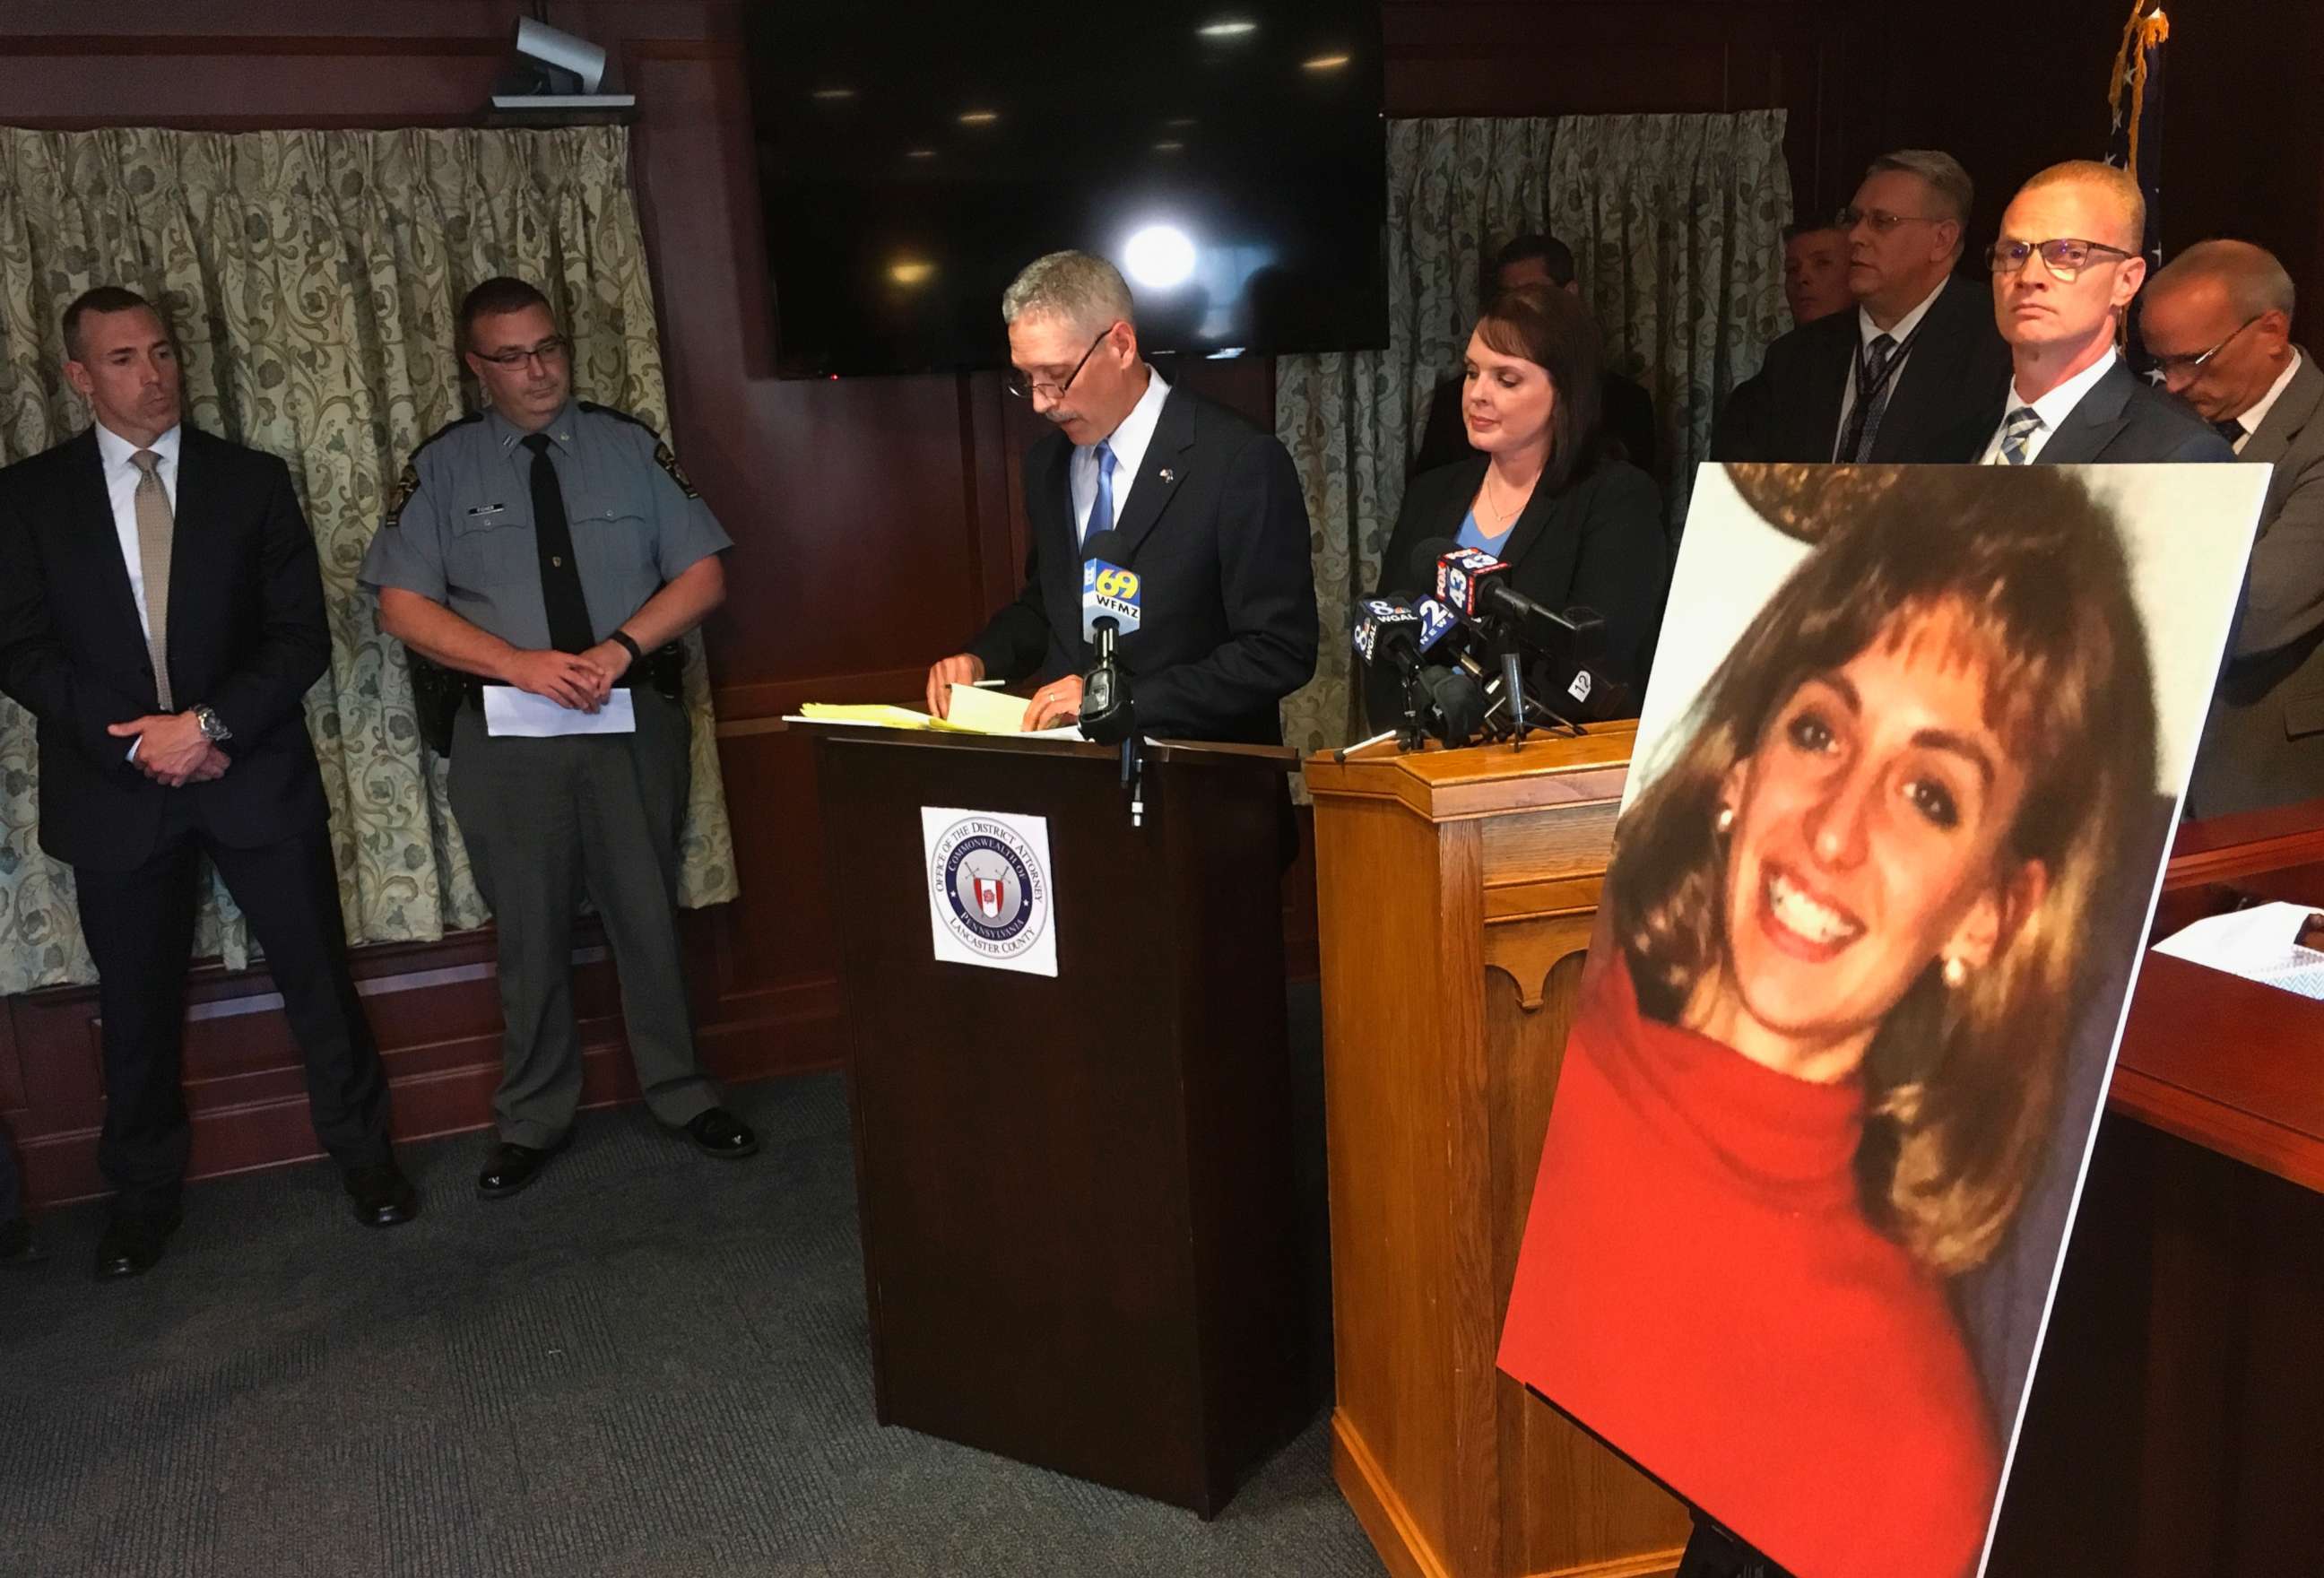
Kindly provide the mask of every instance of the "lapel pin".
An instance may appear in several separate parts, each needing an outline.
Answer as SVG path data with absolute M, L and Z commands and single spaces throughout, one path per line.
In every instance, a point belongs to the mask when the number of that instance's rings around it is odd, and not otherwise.
M 1162 467 L 1157 474 L 1159 480 L 1165 484 L 1171 484 L 1175 482 L 1175 472 L 1171 468 Z

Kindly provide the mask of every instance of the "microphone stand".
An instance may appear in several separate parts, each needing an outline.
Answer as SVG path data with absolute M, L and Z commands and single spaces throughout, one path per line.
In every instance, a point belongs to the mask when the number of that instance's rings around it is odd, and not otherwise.
M 1126 683 L 1119 669 L 1115 652 L 1118 622 L 1109 615 L 1094 621 L 1095 658 L 1084 686 L 1084 732 L 1086 737 L 1093 724 L 1102 730 L 1130 708 Z M 1129 798 L 1132 827 L 1143 826 L 1142 759 L 1135 726 L 1120 742 L 1121 787 Z

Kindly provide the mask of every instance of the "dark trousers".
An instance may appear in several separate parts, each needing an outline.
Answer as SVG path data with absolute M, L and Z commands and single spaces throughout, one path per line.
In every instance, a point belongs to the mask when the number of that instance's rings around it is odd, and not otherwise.
M 0 1225 L 18 1220 L 23 1213 L 21 1177 L 14 1150 L 5 1132 L 0 1132 Z
M 180 1082 L 185 989 L 196 918 L 198 854 L 208 853 L 260 945 L 305 1060 L 311 1117 L 318 1138 L 342 1167 L 373 1165 L 389 1158 L 389 1101 L 384 1072 L 350 973 L 327 829 L 320 825 L 272 844 L 244 849 L 217 844 L 174 801 L 159 852 L 125 873 L 76 869 L 77 908 L 98 973 L 106 1110 L 98 1151 L 100 1168 L 116 1191 L 116 1212 L 161 1214 L 177 1208 L 191 1135 Z
M 502 1140 L 539 1149 L 556 1144 L 572 1122 L 584 1083 L 583 1057 L 571 994 L 573 926 L 585 891 L 596 908 L 613 956 L 632 1059 L 644 1100 L 659 1122 L 680 1126 L 717 1103 L 719 1093 L 700 1069 L 676 927 L 680 837 L 690 779 L 687 720 L 680 707 L 648 687 L 637 687 L 634 734 L 534 738 L 491 736 L 476 705 L 465 703 L 456 718 L 449 796 L 475 880 L 493 915 L 497 931 L 499 985 L 504 1018 L 504 1075 L 493 1102 Z

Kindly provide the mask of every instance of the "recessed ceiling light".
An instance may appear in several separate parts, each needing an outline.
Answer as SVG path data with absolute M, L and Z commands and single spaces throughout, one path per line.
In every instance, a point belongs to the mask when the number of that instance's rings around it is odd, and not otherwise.
M 922 260 L 898 260 L 889 267 L 888 273 L 890 280 L 899 284 L 909 286 L 920 284 L 929 279 L 935 271 L 934 263 Z
M 1245 36 L 1256 32 L 1258 28 L 1257 22 L 1242 19 L 1223 19 L 1199 26 L 1198 36 L 1213 39 L 1223 39 Z
M 853 99 L 857 95 L 857 89 L 846 87 L 829 87 L 812 90 L 811 98 L 822 101 L 837 101 Z
M 986 125 L 995 123 L 1000 118 L 998 112 L 990 110 L 973 110 L 960 115 L 957 118 L 959 124 L 965 125 Z
M 1302 69 L 1316 72 L 1337 69 L 1349 64 L 1352 57 L 1346 53 L 1330 53 L 1311 58 L 1302 63 Z
M 936 150 L 928 148 L 915 148 L 906 152 L 906 158 L 918 160 L 930 159 L 936 156 Z
M 1152 146 L 1154 152 L 1169 153 L 1183 151 L 1185 145 L 1182 141 L 1167 140 L 1155 143 Z

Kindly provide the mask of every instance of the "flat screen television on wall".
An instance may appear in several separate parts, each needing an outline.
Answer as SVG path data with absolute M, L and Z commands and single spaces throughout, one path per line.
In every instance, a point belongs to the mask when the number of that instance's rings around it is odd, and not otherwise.
M 1052 10 L 1021 5 L 899 5 L 794 0 L 742 8 L 780 374 L 816 376 L 999 367 L 1007 360 L 999 298 L 1019 268 L 1047 251 L 1079 247 L 1111 258 L 1131 281 L 1145 347 L 1204 356 L 1357 348 L 1386 344 L 1385 168 L 1380 26 L 1377 0 L 1282 0 Z

